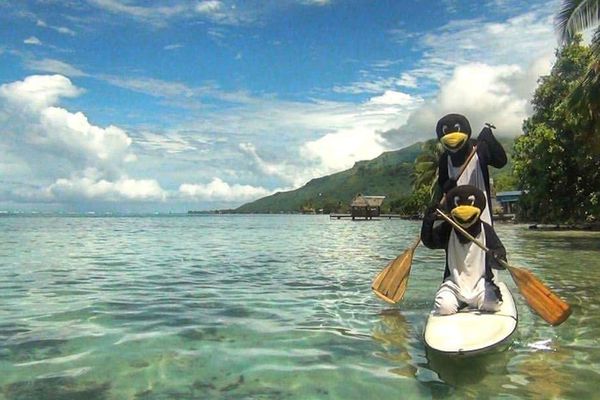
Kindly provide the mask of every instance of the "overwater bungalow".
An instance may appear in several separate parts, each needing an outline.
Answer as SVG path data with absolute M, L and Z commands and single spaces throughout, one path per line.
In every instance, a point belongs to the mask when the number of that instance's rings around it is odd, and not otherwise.
M 353 220 L 357 218 L 371 219 L 374 217 L 379 217 L 381 213 L 381 206 L 386 196 L 369 196 L 358 194 L 353 200 L 351 204 L 351 216 Z

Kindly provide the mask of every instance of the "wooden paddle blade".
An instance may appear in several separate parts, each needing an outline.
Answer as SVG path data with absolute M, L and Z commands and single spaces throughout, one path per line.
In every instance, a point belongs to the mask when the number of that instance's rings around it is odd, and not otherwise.
M 520 292 L 531 308 L 547 322 L 554 326 L 558 325 L 565 321 L 571 313 L 571 308 L 569 304 L 565 302 L 557 296 L 531 273 L 530 271 L 505 264 L 517 286 Z
M 416 244 L 407 249 L 407 250 L 389 263 L 375 278 L 372 284 L 372 289 L 376 295 L 385 301 L 394 304 L 400 301 L 403 297 L 406 290 L 412 263 L 413 254 L 419 243 L 417 240 Z

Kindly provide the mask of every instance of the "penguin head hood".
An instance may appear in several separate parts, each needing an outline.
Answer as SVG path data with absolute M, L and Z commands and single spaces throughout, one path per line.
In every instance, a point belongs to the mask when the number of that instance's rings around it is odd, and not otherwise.
M 454 153 L 460 150 L 468 141 L 471 135 L 471 128 L 469 122 L 465 116 L 458 114 L 447 114 L 438 121 L 436 128 L 436 132 L 438 139 L 447 151 Z
M 446 198 L 446 207 L 450 214 L 453 220 L 464 228 L 467 229 L 480 220 L 480 217 L 486 206 L 486 199 L 484 194 L 481 190 L 474 186 L 468 185 L 462 185 L 454 188 L 447 193 Z

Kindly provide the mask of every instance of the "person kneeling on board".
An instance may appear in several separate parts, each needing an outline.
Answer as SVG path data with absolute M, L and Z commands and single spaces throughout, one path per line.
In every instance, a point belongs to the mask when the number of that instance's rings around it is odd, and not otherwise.
M 494 313 L 498 310 L 502 301 L 500 291 L 494 280 L 493 269 L 504 269 L 498 260 L 506 260 L 506 251 L 492 226 L 480 219 L 487 202 L 484 193 L 475 186 L 461 185 L 452 189 L 446 194 L 444 207 L 454 221 L 491 250 L 488 254 L 445 221 L 436 222 L 437 213 L 434 207 L 430 207 L 425 214 L 421 231 L 421 240 L 426 247 L 433 249 L 444 249 L 446 253 L 446 263 L 443 281 L 435 296 L 434 313 L 441 315 L 451 315 L 466 307 Z

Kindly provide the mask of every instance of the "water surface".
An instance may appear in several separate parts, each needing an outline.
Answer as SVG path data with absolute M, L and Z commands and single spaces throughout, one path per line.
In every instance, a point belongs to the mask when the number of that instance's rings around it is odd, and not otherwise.
M 398 220 L 359 222 L 331 220 L 326 216 L 271 216 L 207 216 L 63 217 L 0 217 L 0 399 L 89 399 L 252 398 L 256 399 L 479 398 L 597 398 L 597 382 L 600 377 L 600 288 L 600 235 L 591 233 L 566 234 L 528 231 L 525 226 L 497 225 L 497 230 L 509 252 L 509 261 L 532 271 L 573 306 L 573 315 L 563 326 L 551 327 L 529 311 L 506 272 L 500 275 L 514 292 L 520 315 L 518 331 L 510 347 L 504 351 L 464 360 L 440 359 L 427 355 L 420 336 L 443 270 L 443 252 L 418 247 L 405 300 L 396 308 L 381 302 L 370 292 L 370 283 L 376 273 L 415 239 L 421 224 Z

